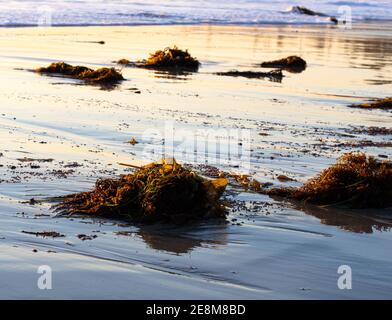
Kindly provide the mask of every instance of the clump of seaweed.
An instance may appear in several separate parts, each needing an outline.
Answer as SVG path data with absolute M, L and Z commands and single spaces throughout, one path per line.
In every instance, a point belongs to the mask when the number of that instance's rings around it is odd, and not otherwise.
M 334 205 L 343 205 L 355 208 L 383 208 L 392 206 L 392 163 L 387 161 L 379 161 L 373 157 L 362 153 L 347 153 L 340 157 L 335 165 L 328 168 L 299 188 L 275 188 L 267 190 L 266 193 L 272 196 L 280 196 L 292 199 L 306 201 L 314 204 L 327 206 Z
M 176 69 L 192 71 L 197 71 L 200 65 L 200 62 L 189 54 L 188 50 L 183 51 L 176 46 L 171 47 L 173 48 L 168 47 L 163 50 L 159 50 L 154 53 L 151 53 L 149 58 L 140 62 L 137 66 L 140 67 L 156 69 L 171 70 Z
M 275 70 L 268 72 L 243 71 L 231 70 L 232 71 L 224 72 L 219 72 L 215 75 L 224 76 L 239 77 L 243 77 L 251 79 L 254 79 L 267 78 L 275 82 L 281 82 L 283 77 L 284 77 L 282 71 L 280 70 Z
M 225 219 L 226 213 L 220 198 L 228 182 L 226 179 L 207 180 L 189 169 L 183 167 L 174 160 L 170 161 L 165 160 L 160 163 L 153 163 L 136 169 L 135 173 L 124 175 L 119 179 L 110 179 L 98 180 L 93 191 L 80 193 L 66 196 L 56 209 L 65 214 L 83 214 L 113 218 L 124 218 L 135 222 L 148 223 L 163 222 L 181 224 L 204 219 L 215 218 Z
M 299 73 L 305 70 L 307 65 L 306 61 L 300 57 L 296 56 L 291 56 L 277 60 L 265 62 L 261 63 L 261 67 L 272 68 L 279 68 L 284 69 L 290 72 L 297 73 Z
M 121 59 L 115 62 L 118 64 L 123 65 L 127 65 L 131 64 L 131 61 L 127 59 L 123 58 L 124 59 Z
M 359 104 L 354 104 L 348 106 L 350 107 L 356 108 L 371 109 L 392 109 L 392 97 L 388 97 L 384 98 L 371 101 Z
M 83 80 L 88 83 L 98 84 L 105 85 L 113 85 L 117 84 L 124 79 L 120 72 L 119 72 L 114 68 L 101 68 L 94 70 L 87 67 L 81 66 L 73 66 L 63 62 L 57 62 L 53 63 L 47 67 L 42 67 L 35 70 L 36 72 L 44 74 L 57 74 L 76 79 Z

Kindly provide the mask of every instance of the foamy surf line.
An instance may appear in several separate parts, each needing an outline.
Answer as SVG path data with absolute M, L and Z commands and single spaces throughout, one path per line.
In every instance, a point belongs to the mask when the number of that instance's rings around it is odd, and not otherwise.
M 141 2 L 120 0 L 116 0 L 108 2 L 100 0 L 74 0 L 12 1 L 0 0 L 0 27 L 28 27 L 45 25 L 62 26 L 88 26 L 177 25 L 193 25 L 204 24 L 227 25 L 287 24 L 327 24 L 334 23 L 328 18 L 335 17 L 342 20 L 363 21 L 375 20 L 380 21 L 392 21 L 392 0 L 342 1 L 330 1 L 326 0 L 316 1 L 305 0 L 299 1 L 279 0 L 275 1 L 259 0 L 245 0 L 239 1 L 229 0 L 224 2 L 216 0 L 206 1 L 201 0 L 189 1 L 174 0 L 168 1 L 149 0 Z M 305 13 L 297 8 L 302 7 L 309 9 L 315 13 L 322 13 L 322 15 Z

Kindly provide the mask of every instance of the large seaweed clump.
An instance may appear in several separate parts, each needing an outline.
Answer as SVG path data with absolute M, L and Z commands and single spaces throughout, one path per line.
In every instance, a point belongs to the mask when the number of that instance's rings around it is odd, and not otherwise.
M 181 224 L 204 219 L 216 218 L 224 219 L 226 215 L 225 210 L 220 198 L 228 182 L 226 179 L 208 180 L 185 168 L 174 161 L 162 161 L 162 163 L 154 163 L 138 168 L 134 173 L 125 175 L 118 179 L 110 179 L 98 180 L 93 191 L 66 196 L 61 204 L 57 205 L 57 210 L 65 214 L 84 214 L 96 216 L 104 216 L 110 218 L 124 218 L 136 222 L 148 223 L 163 222 Z
M 290 72 L 297 73 L 301 72 L 306 69 L 307 65 L 306 61 L 300 57 L 298 56 L 291 56 L 277 60 L 265 62 L 261 63 L 261 67 L 274 68 L 279 68 L 284 69 Z
M 114 68 L 101 68 L 94 70 L 87 67 L 81 66 L 73 66 L 63 62 L 57 62 L 53 63 L 47 67 L 42 67 L 35 70 L 36 72 L 46 74 L 57 74 L 76 79 L 83 80 L 89 83 L 92 83 L 106 85 L 113 85 L 118 83 L 124 79 L 120 72 L 119 72 Z
M 154 53 L 152 53 L 148 59 L 142 61 L 139 66 L 147 68 L 164 69 L 177 69 L 193 71 L 197 71 L 200 65 L 200 62 L 189 54 L 188 50 L 183 51 L 176 46 L 171 47 L 173 48 L 168 47 L 163 50 L 159 50 Z
M 367 109 L 392 109 L 392 97 L 385 97 L 387 98 L 379 99 L 359 104 L 355 104 L 349 105 L 349 107 Z
M 331 166 L 299 188 L 276 188 L 268 190 L 266 193 L 272 196 L 281 196 L 296 200 L 300 200 L 319 205 L 344 205 L 353 208 L 383 208 L 392 206 L 392 163 L 387 161 L 381 162 L 374 158 L 363 153 L 347 153 L 340 157 L 335 165 Z

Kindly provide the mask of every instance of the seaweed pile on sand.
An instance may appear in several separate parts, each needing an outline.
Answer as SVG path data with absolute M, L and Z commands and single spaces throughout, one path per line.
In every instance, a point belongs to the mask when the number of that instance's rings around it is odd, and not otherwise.
M 133 63 L 126 59 L 121 59 L 116 63 L 124 65 L 129 65 L 141 68 L 147 68 L 160 70 L 175 71 L 184 71 L 197 72 L 200 65 L 200 62 L 195 58 L 191 56 L 188 50 L 183 51 L 176 46 L 171 47 L 173 48 L 168 47 L 163 50 L 157 50 L 155 53 L 151 53 L 149 58 Z
M 134 173 L 125 175 L 118 179 L 110 179 L 98 180 L 93 191 L 75 194 L 64 197 L 62 202 L 56 206 L 56 210 L 64 214 L 82 214 L 94 216 L 103 216 L 109 218 L 123 218 L 134 222 L 149 223 L 161 222 L 179 224 L 189 223 L 189 222 L 214 218 L 225 220 L 226 212 L 220 198 L 227 185 L 228 181 L 224 178 L 213 180 L 208 180 L 198 175 L 193 171 L 182 166 L 174 161 L 164 160 L 160 163 L 153 163 L 137 168 Z
M 367 103 L 355 104 L 350 105 L 348 106 L 354 108 L 371 109 L 392 109 L 392 97 L 385 97 L 387 98 L 378 99 L 373 101 L 365 102 Z
M 284 77 L 282 71 L 280 70 L 275 70 L 268 72 L 243 71 L 231 70 L 232 71 L 224 72 L 220 72 L 216 73 L 216 75 L 223 76 L 240 77 L 244 77 L 250 79 L 260 79 L 267 78 L 275 82 L 281 82 L 283 77 Z
M 304 201 L 315 204 L 326 206 L 337 206 L 341 205 L 353 208 L 381 208 L 392 207 L 392 163 L 388 161 L 379 161 L 373 157 L 362 153 L 347 153 L 340 157 L 336 163 L 322 172 L 316 177 L 311 179 L 301 187 L 295 188 L 275 188 L 262 191 L 271 196 L 279 196 L 291 199 Z
M 306 61 L 300 57 L 296 56 L 291 56 L 277 60 L 265 62 L 261 63 L 261 67 L 268 68 L 279 68 L 294 73 L 299 73 L 305 70 L 307 65 Z
M 87 67 L 81 66 L 73 66 L 63 62 L 57 62 L 53 63 L 47 67 L 42 67 L 35 70 L 37 72 L 43 74 L 48 74 L 61 75 L 67 77 L 85 81 L 87 83 L 105 85 L 116 85 L 124 79 L 120 72 L 113 68 L 101 68 L 94 70 Z

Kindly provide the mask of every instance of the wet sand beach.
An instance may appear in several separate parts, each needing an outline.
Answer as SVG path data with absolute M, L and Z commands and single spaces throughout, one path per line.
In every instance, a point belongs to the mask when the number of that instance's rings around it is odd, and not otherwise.
M 351 31 L 330 25 L 272 26 L 161 26 L 2 28 L 0 34 L 0 195 L 0 298 L 131 299 L 281 299 L 351 299 L 368 298 L 390 299 L 392 290 L 391 209 L 365 210 L 337 209 L 298 205 L 229 186 L 224 198 L 233 202 L 227 224 L 209 223 L 181 227 L 168 225 L 138 226 L 119 221 L 81 217 L 58 217 L 51 207 L 56 201 L 50 198 L 92 189 L 97 178 L 116 177 L 131 170 L 118 163 L 144 164 L 156 159 L 162 150 L 169 155 L 174 150 L 177 161 L 192 165 L 199 171 L 201 164 L 213 166 L 225 171 L 239 173 L 245 170 L 260 182 L 283 186 L 298 186 L 333 163 L 345 152 L 364 151 L 379 158 L 392 160 L 391 134 L 375 135 L 366 131 L 368 127 L 392 128 L 392 112 L 387 110 L 364 110 L 346 107 L 370 99 L 391 96 L 392 78 L 392 23 L 356 23 Z M 197 73 L 173 73 L 120 66 L 113 62 L 125 58 L 133 61 L 147 57 L 149 53 L 175 44 L 187 50 L 203 64 Z M 119 86 L 109 89 L 84 84 L 77 80 L 41 75 L 30 71 L 57 61 L 94 68 L 113 66 L 120 69 L 125 79 Z M 282 81 L 216 75 L 231 70 L 264 72 L 272 69 L 260 68 L 259 63 L 297 54 L 307 61 L 307 69 L 300 73 L 283 72 Z M 37 267 L 48 264 L 53 270 L 53 289 L 48 291 L 37 289 Z M 338 267 L 349 264 L 353 271 L 353 290 L 340 290 L 337 285 Z M 24 232 L 57 231 L 65 236 L 57 238 L 36 236 Z M 241 150 L 240 159 L 227 159 L 229 148 Z M 211 139 L 220 140 L 219 148 L 206 150 L 205 145 Z M 294 181 L 278 181 L 278 175 L 288 176 Z M 168 130 L 173 144 L 164 144 Z M 77 235 L 88 235 L 91 240 L 83 240 Z M 132 138 L 139 142 L 133 145 L 126 142 Z

